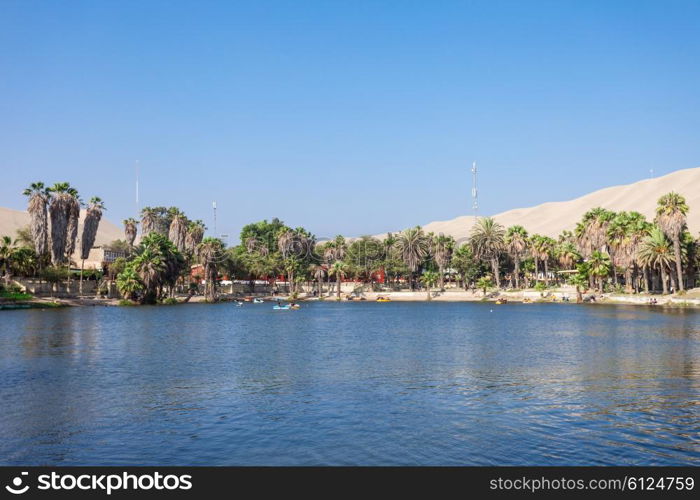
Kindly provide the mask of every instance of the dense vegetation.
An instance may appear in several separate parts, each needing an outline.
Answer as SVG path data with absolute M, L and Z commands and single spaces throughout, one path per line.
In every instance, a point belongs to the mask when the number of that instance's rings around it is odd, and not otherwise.
M 139 220 L 124 220 L 125 239 L 112 243 L 113 249 L 128 254 L 111 265 L 106 279 L 114 280 L 123 298 L 147 304 L 173 298 L 177 288 L 194 291 L 202 279 L 207 300 L 217 300 L 217 281 L 223 277 L 247 281 L 251 293 L 261 279 L 276 289 L 281 278 L 288 293 L 297 294 L 301 284 L 308 284 L 318 294 L 333 292 L 339 298 L 344 279 L 375 286 L 402 288 L 444 289 L 447 282 L 470 289 L 511 288 L 545 288 L 568 283 L 582 289 L 636 293 L 643 291 L 678 292 L 694 287 L 698 268 L 698 241 L 686 229 L 687 206 L 683 196 L 670 192 L 659 199 L 653 222 L 636 212 L 614 212 L 598 207 L 586 212 L 573 231 L 564 231 L 556 238 L 529 233 L 521 226 L 504 227 L 492 218 L 480 218 L 466 241 L 457 242 L 450 236 L 426 233 L 418 226 L 380 239 L 366 236 L 347 241 L 342 235 L 321 243 L 304 227 L 291 228 L 278 219 L 247 224 L 241 231 L 239 245 L 227 249 L 220 239 L 204 237 L 206 228 L 201 221 L 191 221 L 176 207 L 145 207 Z M 76 191 L 64 182 L 45 190 L 43 183 L 34 183 L 25 193 L 29 198 L 30 230 L 19 232 L 15 241 L 5 235 L 0 242 L 0 267 L 6 280 L 11 276 L 39 275 L 51 282 L 69 278 L 68 265 L 75 249 L 80 201 Z M 79 256 L 84 260 L 92 246 L 104 205 L 97 197 L 88 203 Z M 136 242 L 140 224 L 141 238 Z

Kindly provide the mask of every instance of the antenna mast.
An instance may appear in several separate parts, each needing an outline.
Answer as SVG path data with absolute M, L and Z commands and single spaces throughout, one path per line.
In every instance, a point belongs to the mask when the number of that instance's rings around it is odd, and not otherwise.
M 213 209 L 214 225 L 214 237 L 218 237 L 217 234 L 217 225 L 216 212 L 217 206 L 216 201 L 213 201 L 212 204 Z
M 139 214 L 140 209 L 139 198 L 139 179 L 140 167 L 139 160 L 136 160 L 135 163 L 136 180 L 135 185 L 135 194 L 136 212 L 137 217 Z
M 472 207 L 474 215 L 474 221 L 476 225 L 478 217 L 478 201 L 477 178 L 477 167 L 476 162 L 473 162 L 472 169 L 471 168 L 472 176 L 472 189 L 471 194 L 473 202 Z

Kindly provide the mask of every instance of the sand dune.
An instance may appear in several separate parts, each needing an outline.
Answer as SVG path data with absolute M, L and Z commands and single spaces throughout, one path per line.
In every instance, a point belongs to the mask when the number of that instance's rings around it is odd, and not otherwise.
M 700 167 L 676 171 L 661 177 L 643 180 L 632 184 L 608 187 L 569 201 L 549 202 L 529 208 L 518 208 L 494 215 L 495 219 L 506 227 L 517 224 L 523 226 L 530 232 L 555 237 L 563 230 L 572 230 L 583 214 L 592 208 L 600 206 L 615 211 L 637 211 L 645 215 L 649 220 L 653 219 L 658 198 L 667 192 L 676 191 L 684 196 L 690 208 L 688 219 L 689 230 L 696 235 L 700 230 Z M 459 239 L 466 238 L 474 222 L 473 216 L 462 216 L 451 220 L 431 222 L 422 226 L 426 232 L 443 233 Z
M 25 211 L 14 210 L 0 207 L 0 236 L 8 235 L 15 239 L 17 230 L 29 225 L 30 221 L 29 214 Z M 124 239 L 124 235 L 122 229 L 104 218 L 100 222 L 96 237 L 95 246 L 107 244 L 117 239 Z M 84 209 L 81 214 L 78 236 L 78 239 L 82 233 L 82 224 L 85 214 Z

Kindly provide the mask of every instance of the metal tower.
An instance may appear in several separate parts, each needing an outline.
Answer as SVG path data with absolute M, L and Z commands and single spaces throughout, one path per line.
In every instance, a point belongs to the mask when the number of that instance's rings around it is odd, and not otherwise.
M 214 237 L 218 239 L 217 226 L 216 212 L 217 206 L 216 201 L 213 201 L 212 204 L 213 211 L 214 231 Z
M 471 194 L 473 202 L 472 207 L 474 214 L 474 220 L 476 224 L 478 217 L 478 200 L 477 177 L 477 167 L 476 162 L 473 162 L 472 169 L 471 168 L 472 176 L 472 187 Z

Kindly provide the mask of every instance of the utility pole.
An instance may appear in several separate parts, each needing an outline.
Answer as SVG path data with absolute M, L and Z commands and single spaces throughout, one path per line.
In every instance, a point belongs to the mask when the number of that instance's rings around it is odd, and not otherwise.
M 474 215 L 474 223 L 476 224 L 478 217 L 478 200 L 477 177 L 477 167 L 476 162 L 473 162 L 472 169 L 471 168 L 472 176 L 472 189 L 471 194 L 473 202 L 472 207 Z

